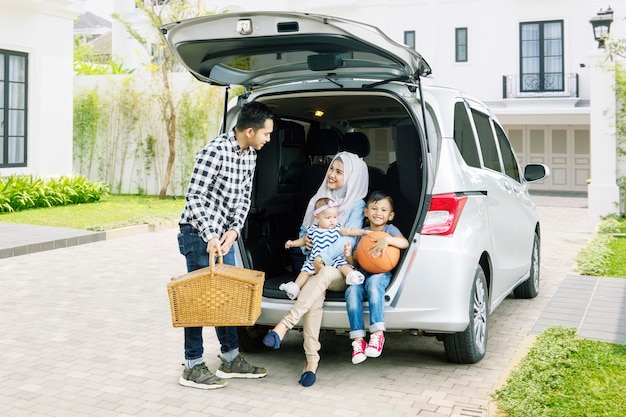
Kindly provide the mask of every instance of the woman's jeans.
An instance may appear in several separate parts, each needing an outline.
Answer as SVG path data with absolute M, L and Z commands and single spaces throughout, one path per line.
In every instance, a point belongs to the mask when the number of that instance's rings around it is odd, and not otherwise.
M 325 266 L 315 275 L 313 275 L 307 280 L 294 304 L 280 322 L 290 330 L 302 320 L 304 343 L 303 342 L 307 363 L 318 363 L 320 359 L 319 352 L 321 345 L 319 341 L 320 330 L 323 317 L 323 305 L 325 298 L 326 290 L 337 291 L 344 291 L 346 286 L 345 283 L 345 278 L 338 269 L 331 266 Z
M 179 250 L 181 254 L 185 256 L 187 265 L 188 272 L 209 266 L 209 257 L 207 251 L 207 245 L 196 230 L 191 225 L 185 224 L 181 224 L 178 236 Z M 202 327 L 191 327 L 189 328 L 184 328 L 185 340 L 185 359 L 191 360 L 203 357 L 203 344 Z M 221 352 L 225 353 L 233 350 L 238 349 L 238 338 L 237 327 L 215 327 L 216 333 L 221 346 Z M 224 264 L 235 265 L 234 245 L 223 258 Z
M 366 293 L 369 305 L 370 323 L 369 332 L 382 331 L 386 330 L 384 319 L 384 298 L 385 290 L 389 283 L 391 276 L 391 272 L 376 274 L 372 274 L 362 271 L 365 276 L 365 280 L 363 284 L 348 286 L 345 292 L 346 306 L 351 330 L 349 336 L 352 340 L 359 337 L 365 337 L 366 333 L 363 317 L 363 304 Z

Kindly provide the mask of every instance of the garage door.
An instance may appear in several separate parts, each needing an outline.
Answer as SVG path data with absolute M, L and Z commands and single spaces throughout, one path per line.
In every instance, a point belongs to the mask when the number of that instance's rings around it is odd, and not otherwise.
M 532 184 L 529 189 L 561 191 L 587 191 L 587 180 L 590 175 L 590 135 L 588 126 L 573 126 L 529 125 L 525 126 L 505 126 L 505 129 L 516 152 L 517 158 L 522 166 L 528 163 L 543 163 L 550 167 L 551 174 L 547 179 Z

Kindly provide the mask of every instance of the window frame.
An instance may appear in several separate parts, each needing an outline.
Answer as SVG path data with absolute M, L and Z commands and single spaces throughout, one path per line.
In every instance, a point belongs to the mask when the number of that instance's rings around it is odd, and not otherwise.
M 416 47 L 416 37 L 414 29 L 413 31 L 404 31 L 403 37 L 405 45 L 413 49 L 417 48 Z M 410 37 L 411 38 L 413 39 L 411 41 Z
M 476 168 L 482 168 L 482 163 L 481 152 L 479 148 L 472 118 L 470 116 L 470 106 L 464 101 L 457 101 L 454 105 L 454 127 L 453 138 L 460 153 L 463 159 L 467 165 Z
M 468 27 L 460 27 L 455 29 L 455 62 L 468 62 Z M 464 43 L 461 38 L 460 34 L 464 34 Z
M 565 91 L 564 38 L 564 20 L 549 20 L 546 21 L 521 22 L 519 25 L 519 62 L 520 74 L 519 84 L 520 92 L 525 93 L 561 92 Z M 552 24 L 559 24 L 559 38 L 548 38 L 546 27 Z M 527 39 L 523 36 L 527 33 L 526 29 L 537 24 L 537 39 Z M 560 60 L 560 65 L 557 64 L 558 69 L 551 71 L 545 67 L 550 67 L 549 58 Z M 546 55 L 546 49 L 554 49 L 561 54 L 554 54 Z M 554 45 L 548 47 L 547 42 L 559 42 L 558 48 L 554 48 Z M 533 65 L 537 67 L 534 73 L 524 67 Z M 532 49 L 536 49 L 536 55 L 531 55 Z M 551 83 L 556 85 L 556 87 L 549 87 Z M 550 80 L 556 80 L 556 83 Z M 533 60 L 537 61 L 533 64 Z
M 521 176 L 519 163 L 517 160 L 515 152 L 503 128 L 493 120 L 493 124 L 496 132 L 496 139 L 499 148 L 505 175 L 519 183 L 521 183 Z
M 475 127 L 479 143 L 479 150 L 484 168 L 500 173 L 504 173 L 500 152 L 499 145 L 492 126 L 493 121 L 491 116 L 480 111 L 474 108 L 471 108 L 472 120 Z
M 28 162 L 28 107 L 29 57 L 28 53 L 10 50 L 0 49 L 0 55 L 2 55 L 0 62 L 2 72 L 0 72 L 0 82 L 1 86 L 0 91 L 0 121 L 0 168 L 5 168 L 26 167 Z M 11 138 L 23 138 L 23 148 L 20 156 L 21 162 L 9 162 L 10 158 L 10 148 L 9 144 Z M 23 74 L 17 80 L 12 80 L 10 59 L 13 57 L 24 58 Z M 15 87 L 15 84 L 23 84 L 23 104 L 20 102 L 18 107 L 11 107 L 12 101 L 14 102 L 19 98 L 11 97 L 11 86 Z M 11 111 L 23 111 L 23 116 L 21 122 L 22 125 L 14 128 L 8 124 L 11 122 Z M 11 135 L 10 128 L 14 129 L 23 134 L 19 135 Z

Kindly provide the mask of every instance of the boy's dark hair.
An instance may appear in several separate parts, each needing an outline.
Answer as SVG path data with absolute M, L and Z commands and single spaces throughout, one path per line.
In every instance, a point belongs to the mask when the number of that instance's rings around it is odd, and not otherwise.
M 378 202 L 378 201 L 386 199 L 389 201 L 391 208 L 392 212 L 394 209 L 393 198 L 383 191 L 379 190 L 376 190 L 371 192 L 367 199 L 367 204 Z
M 237 122 L 235 127 L 238 131 L 242 131 L 248 128 L 251 128 L 257 130 L 265 126 L 266 119 L 273 119 L 273 114 L 269 107 L 260 102 L 254 101 L 244 105 L 238 116 Z

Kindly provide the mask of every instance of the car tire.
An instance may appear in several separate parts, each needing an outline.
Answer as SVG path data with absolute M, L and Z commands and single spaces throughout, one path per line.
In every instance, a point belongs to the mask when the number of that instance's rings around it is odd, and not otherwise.
M 535 233 L 531 256 L 531 260 L 529 276 L 526 280 L 517 286 L 513 291 L 515 297 L 522 299 L 529 299 L 534 298 L 539 294 L 540 271 L 540 239 L 537 233 Z
M 470 298 L 469 309 L 469 326 L 462 332 L 447 335 L 443 338 L 445 353 L 450 361 L 456 363 L 471 364 L 476 363 L 483 359 L 486 352 L 488 333 L 488 313 L 489 297 L 486 278 L 482 267 L 479 265 L 476 270 Z
M 268 332 L 270 328 L 267 326 L 256 325 L 252 326 L 238 327 L 238 331 L 239 347 L 241 351 L 246 352 L 255 352 L 260 350 L 264 347 L 263 342 L 263 338 Z

